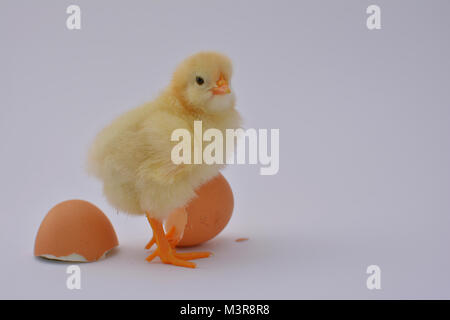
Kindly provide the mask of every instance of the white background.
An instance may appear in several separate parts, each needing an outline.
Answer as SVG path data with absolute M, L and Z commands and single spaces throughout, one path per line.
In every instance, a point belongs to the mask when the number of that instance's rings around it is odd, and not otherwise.
M 449 1 L 375 1 L 382 9 L 382 30 L 370 31 L 366 28 L 366 9 L 373 1 L 41 1 L 6 1 L 0 3 L 0 82 L 1 98 L 0 121 L 0 210 L 0 298 L 72 298 L 233 299 L 364 298 L 450 298 L 450 262 L 448 251 L 450 220 L 450 90 Z M 147 262 L 144 247 L 152 233 L 145 219 L 119 214 L 103 199 L 100 182 L 88 177 L 83 168 L 88 147 L 97 132 L 116 116 L 156 96 L 165 87 L 178 61 L 202 49 L 222 51 L 231 57 L 235 66 L 234 86 L 246 128 L 280 128 L 280 172 L 274 176 L 259 176 L 259 166 L 231 166 L 223 172 L 233 188 L 236 206 L 232 220 L 220 236 L 199 248 L 214 251 L 213 258 L 198 260 L 198 268 L 194 270 Z M 85 199 L 99 206 L 111 218 L 121 245 L 106 261 L 82 265 L 82 290 L 69 291 L 65 286 L 67 264 L 33 258 L 34 237 L 46 212 L 56 203 L 73 198 Z M 82 30 L 70 31 L 65 27 L 66 9 L 69 4 L 79 4 L 82 10 Z M 366 268 L 373 263 L 382 269 L 381 291 L 371 291 L 366 288 Z M 249 242 L 236 243 L 237 237 L 249 237 Z

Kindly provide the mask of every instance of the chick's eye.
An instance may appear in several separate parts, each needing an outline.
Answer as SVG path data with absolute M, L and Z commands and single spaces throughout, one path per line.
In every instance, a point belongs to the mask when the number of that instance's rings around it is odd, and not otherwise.
M 204 84 L 204 79 L 201 77 L 197 76 L 196 78 L 196 82 L 199 86 L 200 85 Z

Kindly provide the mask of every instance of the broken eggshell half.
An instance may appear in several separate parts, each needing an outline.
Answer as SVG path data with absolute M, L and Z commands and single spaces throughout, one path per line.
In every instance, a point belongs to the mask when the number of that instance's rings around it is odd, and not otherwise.
M 118 239 L 111 223 L 104 213 L 94 205 L 89 202 L 82 200 L 69 200 L 60 203 L 53 207 L 48 213 L 41 224 L 35 240 L 34 256 L 55 260 L 78 262 L 91 262 L 99 260 L 105 257 L 108 252 L 118 245 Z

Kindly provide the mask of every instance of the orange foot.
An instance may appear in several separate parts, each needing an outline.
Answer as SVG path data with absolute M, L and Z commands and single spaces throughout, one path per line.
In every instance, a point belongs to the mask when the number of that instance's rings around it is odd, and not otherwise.
M 155 242 L 158 248 L 150 255 L 145 259 L 150 262 L 157 256 L 159 256 L 162 262 L 167 264 L 171 264 L 184 267 L 195 268 L 196 264 L 187 260 L 203 258 L 209 257 L 212 253 L 208 252 L 179 253 L 177 253 L 169 241 L 164 231 L 162 224 L 157 220 L 152 218 L 147 214 L 148 220 L 153 230 L 154 238 L 148 243 L 147 247 L 152 246 Z M 173 227 L 168 234 L 172 231 Z

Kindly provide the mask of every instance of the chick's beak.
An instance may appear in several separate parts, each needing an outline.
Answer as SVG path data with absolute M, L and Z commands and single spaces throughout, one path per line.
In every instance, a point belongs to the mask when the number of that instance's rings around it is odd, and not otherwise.
M 216 83 L 216 87 L 215 87 L 211 89 L 213 94 L 216 95 L 221 95 L 230 93 L 231 91 L 228 84 L 227 80 L 224 78 L 223 74 L 221 74 L 219 79 Z

